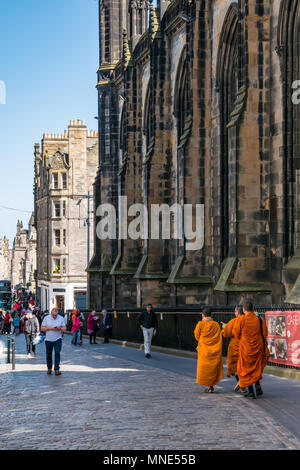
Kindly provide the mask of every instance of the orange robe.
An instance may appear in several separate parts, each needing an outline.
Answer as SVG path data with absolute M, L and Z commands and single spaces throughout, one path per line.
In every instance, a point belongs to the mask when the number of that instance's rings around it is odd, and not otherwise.
M 224 338 L 231 338 L 228 348 L 227 359 L 227 376 L 235 375 L 237 372 L 237 365 L 239 354 L 239 339 L 235 338 L 233 334 L 233 329 L 235 324 L 238 317 L 235 317 L 227 323 L 223 330 L 222 329 L 222 334 Z
M 262 328 L 265 341 L 264 343 L 263 341 L 260 329 L 260 322 L 257 316 L 252 312 L 238 317 L 233 329 L 233 334 L 239 341 L 239 355 L 237 367 L 237 372 L 239 379 L 239 385 L 244 388 L 254 384 L 262 378 L 262 373 L 269 356 L 269 352 L 266 339 L 268 334 L 268 332 L 265 320 L 262 319 Z
M 201 385 L 212 386 L 216 385 L 221 380 L 223 376 L 222 349 L 222 335 L 220 327 L 218 323 L 212 320 L 204 321 L 206 320 L 198 322 L 194 331 L 195 338 L 198 342 L 198 351 L 197 374 L 197 383 Z

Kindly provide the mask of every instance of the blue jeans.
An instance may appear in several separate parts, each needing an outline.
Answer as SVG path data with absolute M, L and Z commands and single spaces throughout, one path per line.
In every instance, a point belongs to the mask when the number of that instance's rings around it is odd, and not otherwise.
M 59 370 L 60 360 L 60 355 L 62 344 L 62 339 L 58 339 L 57 341 L 45 341 L 46 347 L 46 351 L 47 365 L 48 369 L 52 369 L 53 362 L 52 361 L 52 355 L 53 349 L 54 347 L 55 357 L 55 363 L 54 368 L 55 370 Z
M 78 329 L 73 332 L 72 339 L 71 343 L 77 345 L 75 344 L 80 344 L 80 330 Z

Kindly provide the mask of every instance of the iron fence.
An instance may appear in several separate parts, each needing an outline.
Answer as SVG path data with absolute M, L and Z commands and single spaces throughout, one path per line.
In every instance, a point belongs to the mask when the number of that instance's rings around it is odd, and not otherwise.
M 200 306 L 174 307 L 159 306 L 155 308 L 158 318 L 158 326 L 159 334 L 153 338 L 152 344 L 158 346 L 175 349 L 190 351 L 195 351 L 196 343 L 193 333 L 197 322 L 201 320 L 201 312 L 204 307 L 210 307 L 214 320 L 219 323 L 223 322 L 226 323 L 234 317 L 235 306 L 214 306 Z M 135 307 L 129 308 L 106 308 L 107 311 L 114 314 L 112 338 L 118 340 L 139 343 L 143 343 L 143 336 L 141 331 L 137 326 L 137 317 L 144 309 Z M 265 311 L 293 311 L 300 310 L 300 305 L 254 305 L 254 311 L 258 313 L 265 319 Z M 291 369 L 300 370 L 300 367 L 271 362 L 267 363 L 273 366 Z M 223 338 L 223 356 L 227 355 L 229 339 Z M 86 333 L 87 327 L 87 318 L 91 310 L 81 310 L 85 317 L 84 328 L 84 333 Z M 68 311 L 69 324 L 68 325 L 70 330 L 72 324 L 71 320 L 72 312 Z M 97 335 L 101 336 L 101 329 Z

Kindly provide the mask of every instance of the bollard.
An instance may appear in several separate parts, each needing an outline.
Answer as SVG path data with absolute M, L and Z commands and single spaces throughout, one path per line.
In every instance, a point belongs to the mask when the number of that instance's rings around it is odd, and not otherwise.
M 15 339 L 12 339 L 12 370 L 15 370 Z
M 10 363 L 10 334 L 8 334 L 7 339 L 7 363 Z

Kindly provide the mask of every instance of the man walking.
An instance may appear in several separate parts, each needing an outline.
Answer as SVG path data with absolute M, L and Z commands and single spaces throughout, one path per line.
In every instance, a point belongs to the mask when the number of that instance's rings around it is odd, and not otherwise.
M 209 308 L 205 308 L 202 313 L 202 320 L 197 323 L 194 333 L 195 338 L 198 343 L 197 350 L 198 354 L 197 371 L 197 384 L 206 386 L 205 393 L 214 393 L 214 386 L 222 379 L 223 375 L 222 350 L 222 336 L 221 329 L 218 323 L 213 320 L 210 309 Z
M 227 377 L 235 376 L 237 384 L 233 389 L 237 392 L 240 388 L 238 383 L 239 381 L 237 373 L 237 365 L 239 354 L 239 340 L 233 336 L 233 329 L 235 324 L 239 317 L 239 316 L 244 315 L 242 306 L 236 306 L 235 311 L 235 318 L 231 319 L 227 324 L 221 321 L 222 329 L 223 327 L 222 334 L 224 338 L 230 338 L 230 342 L 228 347 L 227 356 Z
M 53 366 L 52 358 L 53 348 L 55 352 L 54 368 L 56 376 L 61 375 L 60 368 L 60 355 L 62 344 L 62 332 L 66 331 L 66 327 L 64 319 L 58 314 L 58 308 L 53 308 L 50 315 L 47 315 L 42 322 L 41 331 L 46 332 L 45 345 L 46 343 L 46 357 L 48 370 L 47 372 L 50 376 L 52 373 L 52 364 Z
M 29 311 L 20 319 L 25 322 L 24 329 L 27 351 L 27 357 L 30 358 L 31 356 L 31 350 L 32 348 L 32 353 L 35 358 L 35 345 L 33 344 L 33 340 L 34 340 L 36 336 L 40 331 L 39 323 L 35 315 L 33 315 L 31 311 Z
M 267 327 L 264 319 L 255 315 L 252 302 L 246 301 L 243 306 L 244 315 L 240 316 L 235 323 L 233 330 L 233 336 L 239 340 L 239 354 L 237 366 L 237 372 L 239 379 L 239 384 L 245 396 L 255 398 L 263 394 L 260 382 L 262 378 L 262 373 L 269 357 L 269 352 L 266 340 L 268 333 Z M 256 397 L 254 390 L 253 384 L 255 384 Z M 248 392 L 244 389 L 248 386 Z
M 150 351 L 153 334 L 154 336 L 157 334 L 158 326 L 158 322 L 157 317 L 152 307 L 152 304 L 148 304 L 145 311 L 140 314 L 137 318 L 138 325 L 142 331 L 144 336 L 144 350 L 146 359 L 151 357 Z

